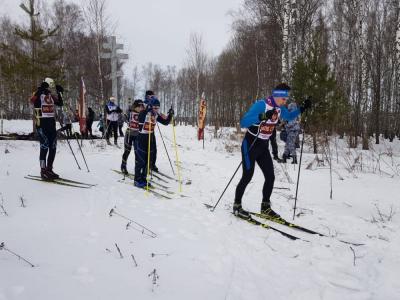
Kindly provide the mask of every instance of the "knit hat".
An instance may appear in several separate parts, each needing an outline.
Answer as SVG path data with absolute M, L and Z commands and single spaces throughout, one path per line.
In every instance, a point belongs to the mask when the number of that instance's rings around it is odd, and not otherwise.
M 160 102 L 157 98 L 153 97 L 150 103 L 153 107 L 158 107 L 160 106 Z
M 132 105 L 133 105 L 133 108 L 135 108 L 141 105 L 144 105 L 143 101 L 141 99 L 138 99 L 134 100 L 134 101 Z
M 145 94 L 146 97 L 154 95 L 154 92 L 151 90 L 147 90 Z

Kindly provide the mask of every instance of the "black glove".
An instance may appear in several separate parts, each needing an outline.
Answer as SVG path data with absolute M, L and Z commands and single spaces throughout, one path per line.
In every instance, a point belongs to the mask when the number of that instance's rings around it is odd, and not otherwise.
M 168 116 L 169 115 L 173 116 L 174 115 L 174 111 L 171 107 L 168 112 Z
M 311 108 L 312 106 L 312 100 L 311 96 L 307 98 L 304 102 L 302 106 L 300 106 L 300 109 L 301 113 L 302 113 Z
M 275 109 L 271 110 L 270 110 L 264 113 L 259 114 L 259 120 L 261 121 L 265 121 L 271 119 L 275 112 Z
M 59 93 L 63 93 L 64 91 L 63 87 L 60 85 L 56 85 L 55 88 L 56 86 L 56 91 Z

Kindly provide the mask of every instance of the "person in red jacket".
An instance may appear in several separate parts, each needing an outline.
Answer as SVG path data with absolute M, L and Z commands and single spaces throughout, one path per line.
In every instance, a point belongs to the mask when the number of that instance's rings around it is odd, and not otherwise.
M 63 88 L 59 85 L 54 85 L 54 81 L 50 78 L 46 78 L 41 84 L 31 99 L 34 109 L 36 120 L 36 128 L 40 143 L 40 156 L 39 156 L 41 172 L 40 173 L 42 178 L 46 180 L 50 180 L 59 178 L 59 175 L 53 172 L 53 164 L 56 156 L 57 136 L 55 114 L 55 106 L 63 106 L 63 101 L 62 96 Z M 56 92 L 56 96 L 52 91 L 55 86 Z

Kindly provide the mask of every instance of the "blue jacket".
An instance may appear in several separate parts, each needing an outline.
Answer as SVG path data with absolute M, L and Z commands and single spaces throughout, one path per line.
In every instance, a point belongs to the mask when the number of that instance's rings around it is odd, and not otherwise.
M 250 108 L 243 117 L 240 122 L 240 126 L 243 128 L 248 128 L 252 126 L 252 125 L 256 125 L 260 123 L 259 115 L 266 112 L 267 108 L 266 106 L 268 101 L 273 110 L 275 108 L 280 108 L 280 119 L 287 121 L 291 121 L 295 119 L 299 116 L 301 112 L 299 108 L 296 109 L 290 112 L 285 106 L 279 107 L 275 102 L 274 98 L 272 96 L 266 99 L 257 100 Z

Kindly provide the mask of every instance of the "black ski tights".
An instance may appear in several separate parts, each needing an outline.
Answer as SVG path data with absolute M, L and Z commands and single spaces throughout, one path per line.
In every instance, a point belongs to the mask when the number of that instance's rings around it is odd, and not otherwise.
M 135 143 L 136 139 L 136 136 L 131 135 L 128 130 L 127 130 L 125 134 L 124 141 L 124 152 L 122 158 L 122 164 L 126 166 L 127 161 L 133 145 L 136 147 Z
M 269 203 L 272 192 L 273 187 L 275 178 L 273 164 L 270 153 L 268 149 L 268 141 L 258 139 L 250 150 L 249 149 L 255 138 L 248 133 L 247 133 L 243 141 L 241 149 L 242 155 L 242 168 L 243 172 L 242 177 L 236 189 L 235 198 L 235 204 L 241 204 L 242 198 L 246 188 L 248 184 L 251 180 L 253 176 L 254 172 L 255 165 L 256 161 L 263 173 L 265 179 L 262 192 L 263 196 L 262 203 Z

